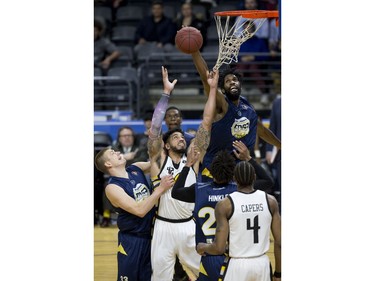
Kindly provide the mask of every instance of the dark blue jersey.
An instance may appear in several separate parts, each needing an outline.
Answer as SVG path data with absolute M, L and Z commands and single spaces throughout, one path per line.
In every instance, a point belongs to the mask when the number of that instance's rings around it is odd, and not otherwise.
M 113 184 L 117 185 L 123 189 L 126 193 L 128 195 L 136 200 L 137 202 L 143 200 L 151 195 L 152 191 L 144 174 L 141 169 L 134 165 L 130 165 L 126 170 L 130 179 L 113 176 L 109 178 L 108 184 Z M 146 214 L 143 218 L 136 216 L 120 208 L 115 208 L 116 212 L 118 212 L 117 224 L 120 231 L 124 231 L 125 232 L 143 236 L 147 236 L 151 235 L 151 230 L 152 220 L 155 213 L 155 209 L 153 209 Z
M 209 144 L 200 169 L 200 173 L 204 176 L 210 176 L 209 168 L 216 153 L 221 150 L 233 151 L 233 141 L 238 140 L 243 142 L 248 148 L 252 150 L 255 144 L 256 139 L 257 121 L 258 118 L 254 108 L 244 97 L 240 97 L 238 107 L 236 105 L 225 97 L 228 104 L 228 111 L 222 119 L 212 124 L 210 144 Z
M 217 184 L 213 182 L 199 182 L 195 184 L 195 207 L 193 213 L 194 217 L 196 221 L 196 243 L 202 242 L 205 243 L 211 243 L 215 236 L 216 226 L 215 211 L 215 207 L 218 201 L 222 200 L 230 194 L 235 191 L 237 191 L 237 186 L 234 182 L 224 185 Z

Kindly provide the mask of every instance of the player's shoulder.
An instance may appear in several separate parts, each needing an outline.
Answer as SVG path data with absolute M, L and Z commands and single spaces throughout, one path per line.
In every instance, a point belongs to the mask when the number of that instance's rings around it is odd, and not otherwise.
M 126 186 L 126 178 L 116 177 L 114 176 L 110 176 L 108 180 L 107 185 L 106 184 L 105 189 L 110 189 L 114 187 L 114 186 L 123 187 L 125 184 Z
M 242 106 L 247 108 L 255 112 L 255 108 L 254 107 L 245 97 L 241 96 L 240 97 L 240 102 Z
M 196 188 L 201 191 L 204 190 L 208 188 L 212 188 L 211 185 L 211 183 L 209 182 L 197 182 L 196 184 Z
M 134 163 L 128 166 L 126 169 L 127 172 L 134 175 L 138 175 L 138 173 L 143 173 L 143 171 L 141 167 L 142 164 L 146 164 L 148 162 L 138 162 Z

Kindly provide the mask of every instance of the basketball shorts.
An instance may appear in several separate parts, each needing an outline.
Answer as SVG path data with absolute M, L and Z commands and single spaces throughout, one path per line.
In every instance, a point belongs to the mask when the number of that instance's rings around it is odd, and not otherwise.
M 200 267 L 199 276 L 197 280 L 200 281 L 205 281 L 218 280 L 220 274 L 220 270 L 223 264 L 225 257 L 225 255 L 218 255 L 210 256 L 212 255 L 208 255 L 206 256 L 202 256 L 201 259 Z
M 186 222 L 178 223 L 174 223 L 163 221 L 156 218 L 154 227 L 151 245 L 151 260 L 153 272 L 151 281 L 159 281 L 172 280 L 174 272 L 174 267 L 177 255 L 183 268 L 192 280 L 196 280 L 199 273 L 199 265 L 201 256 L 195 251 L 195 223 L 192 219 Z
M 250 258 L 231 258 L 227 257 L 224 263 L 223 268 L 226 264 L 226 268 L 220 273 L 222 274 L 218 280 L 231 281 L 246 281 L 250 280 L 265 281 L 272 281 L 271 273 L 271 269 L 270 262 L 268 257 L 265 253 L 264 255 L 258 257 Z
M 118 236 L 118 250 L 117 254 L 118 268 L 118 274 L 117 281 L 129 281 L 146 280 L 150 280 L 152 271 L 151 268 L 151 260 L 150 256 L 151 250 L 151 240 L 149 237 L 147 238 L 135 236 L 128 234 L 119 231 Z

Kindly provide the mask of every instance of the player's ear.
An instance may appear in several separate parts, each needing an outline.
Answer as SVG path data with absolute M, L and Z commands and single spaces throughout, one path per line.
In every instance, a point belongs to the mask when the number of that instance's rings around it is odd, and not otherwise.
M 165 147 L 168 151 L 170 148 L 170 147 L 169 143 L 167 143 L 166 142 Z
M 109 161 L 105 161 L 104 164 L 104 166 L 108 169 L 112 167 L 112 163 Z

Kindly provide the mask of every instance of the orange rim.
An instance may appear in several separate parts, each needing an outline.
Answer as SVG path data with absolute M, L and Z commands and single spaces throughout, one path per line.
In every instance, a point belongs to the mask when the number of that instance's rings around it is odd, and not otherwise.
M 276 10 L 237 10 L 235 11 L 227 11 L 215 12 L 215 16 L 241 16 L 244 18 L 278 18 L 280 13 Z

